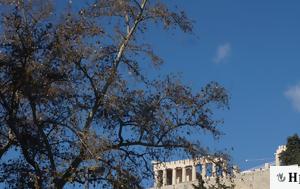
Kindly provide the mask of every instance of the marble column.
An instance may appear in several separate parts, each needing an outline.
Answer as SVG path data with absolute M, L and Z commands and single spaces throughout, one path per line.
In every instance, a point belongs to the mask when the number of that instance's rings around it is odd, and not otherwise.
M 223 177 L 227 177 L 227 164 L 225 163 L 223 163 L 222 171 L 222 175 Z
M 176 183 L 176 169 L 175 167 L 172 171 L 172 185 L 175 185 Z
M 239 169 L 235 164 L 232 169 L 233 175 L 238 175 L 236 174 L 240 173 L 240 170 Z
M 192 181 L 195 181 L 196 179 L 196 166 L 194 165 L 192 165 Z
M 201 175 L 203 179 L 206 177 L 207 173 L 207 168 L 206 163 L 203 163 L 202 166 L 202 170 Z
M 167 169 L 164 169 L 163 172 L 163 186 L 166 186 L 167 184 Z
M 154 174 L 154 179 L 155 181 L 154 186 L 157 187 L 159 182 L 159 177 L 158 179 L 159 175 L 159 171 L 155 171 Z
M 186 182 L 186 167 L 182 167 L 182 182 Z
M 216 164 L 214 163 L 212 163 L 212 176 L 215 177 L 217 176 Z

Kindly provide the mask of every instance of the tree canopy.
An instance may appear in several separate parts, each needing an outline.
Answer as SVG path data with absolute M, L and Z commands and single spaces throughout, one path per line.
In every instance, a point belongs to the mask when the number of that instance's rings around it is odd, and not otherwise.
M 280 154 L 280 159 L 284 165 L 294 165 L 296 164 L 300 165 L 300 139 L 298 135 L 296 134 L 294 134 L 294 135 L 287 138 L 286 150 Z
M 173 30 L 180 30 L 184 33 L 192 32 L 193 24 L 183 11 L 172 7 L 170 2 L 159 0 L 101 0 L 87 1 L 77 4 L 75 9 L 70 2 L 61 8 L 62 1 L 34 0 L 0 0 L 1 21 L 0 30 L 0 166 L 0 181 L 12 188 L 61 188 L 70 183 L 82 184 L 96 182 L 104 188 L 142 188 L 142 180 L 152 176 L 151 160 L 161 161 L 179 152 L 192 156 L 202 155 L 203 148 L 198 141 L 192 140 L 189 134 L 204 132 L 217 136 L 221 134 L 218 127 L 219 121 L 214 118 L 212 109 L 228 107 L 228 95 L 224 88 L 215 82 L 211 82 L 197 92 L 193 92 L 191 88 L 183 84 L 176 75 L 166 75 L 161 79 L 153 79 L 145 74 L 144 65 L 151 64 L 158 68 L 164 62 L 151 47 L 151 41 L 148 43 L 143 40 L 143 35 L 156 25 L 166 31 Z

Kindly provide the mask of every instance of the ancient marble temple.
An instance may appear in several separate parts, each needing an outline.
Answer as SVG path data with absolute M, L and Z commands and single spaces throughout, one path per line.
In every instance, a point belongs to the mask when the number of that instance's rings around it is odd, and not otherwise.
M 158 187 L 177 185 L 181 183 L 187 183 L 196 182 L 200 175 L 201 175 L 204 180 L 206 180 L 211 177 L 211 178 L 218 177 L 227 177 L 227 162 L 219 158 L 206 157 L 201 158 L 175 161 L 158 163 L 160 162 L 153 162 L 153 166 L 155 177 L 154 187 L 160 188 Z
M 216 178 L 219 178 L 220 182 L 224 184 L 234 186 L 235 189 L 270 189 L 270 183 L 269 179 L 270 175 L 270 166 L 281 166 L 281 162 L 279 158 L 280 154 L 281 153 L 286 150 L 286 146 L 279 146 L 275 153 L 274 161 L 262 165 L 251 169 L 240 172 L 236 165 L 229 169 L 226 161 L 220 158 L 213 158 L 208 156 L 195 159 L 190 159 L 167 162 L 152 162 L 155 175 L 154 185 L 152 189 L 194 189 L 194 185 L 198 185 L 198 179 L 201 175 L 206 186 L 213 185 L 216 183 Z

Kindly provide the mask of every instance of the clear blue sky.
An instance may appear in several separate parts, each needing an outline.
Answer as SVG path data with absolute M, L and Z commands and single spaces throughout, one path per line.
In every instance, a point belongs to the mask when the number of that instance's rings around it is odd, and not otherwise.
M 245 1 L 235 0 L 222 1 L 212 0 L 191 0 L 189 1 L 177 1 L 180 8 L 184 9 L 195 22 L 194 35 L 184 35 L 180 34 L 170 35 L 158 32 L 148 37 L 155 41 L 155 49 L 164 59 L 163 72 L 181 72 L 186 83 L 196 90 L 211 80 L 221 83 L 229 92 L 231 97 L 229 110 L 221 112 L 218 116 L 223 118 L 225 122 L 221 127 L 225 135 L 217 142 L 205 141 L 213 149 L 228 148 L 233 147 L 234 149 L 231 154 L 234 162 L 240 165 L 243 169 L 264 163 L 264 161 L 250 162 L 246 163 L 244 159 L 273 158 L 277 146 L 285 143 L 288 136 L 300 132 L 300 1 L 292 0 L 287 1 L 277 0 L 268 0 L 264 1 L 258 0 Z

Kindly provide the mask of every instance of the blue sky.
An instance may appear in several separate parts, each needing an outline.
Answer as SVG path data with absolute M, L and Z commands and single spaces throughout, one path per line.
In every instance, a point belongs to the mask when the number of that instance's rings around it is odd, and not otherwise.
M 248 1 L 232 0 L 225 1 L 209 0 L 192 0 L 190 1 L 177 1 L 180 8 L 184 9 L 195 22 L 194 35 L 184 35 L 176 33 L 172 35 L 157 32 L 148 37 L 154 41 L 154 49 L 164 58 L 165 63 L 162 67 L 163 72 L 181 72 L 185 83 L 189 85 L 196 91 L 206 83 L 212 80 L 220 83 L 228 90 L 231 97 L 229 110 L 218 112 L 218 117 L 223 118 L 225 122 L 220 129 L 226 134 L 218 141 L 204 140 L 212 149 L 235 148 L 231 153 L 234 162 L 240 165 L 244 169 L 270 161 L 278 145 L 284 144 L 287 137 L 295 133 L 299 133 L 300 121 L 300 1 L 292 0 L 288 1 L 274 0 L 261 1 L 257 0 Z M 260 159 L 269 158 L 264 161 L 257 161 L 245 162 L 246 159 Z

